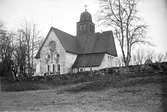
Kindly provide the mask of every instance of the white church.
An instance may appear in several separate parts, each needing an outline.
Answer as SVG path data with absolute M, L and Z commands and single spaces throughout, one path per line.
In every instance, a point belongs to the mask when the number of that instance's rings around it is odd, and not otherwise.
M 95 25 L 92 21 L 92 18 L 90 13 L 85 9 L 86 10 L 82 13 L 81 13 L 79 22 L 77 22 L 77 32 L 76 36 L 74 36 L 58 29 L 53 27 L 51 27 L 44 41 L 38 51 L 35 57 L 36 59 L 36 68 L 35 75 L 54 74 L 63 74 L 73 72 L 88 71 L 93 70 L 97 70 L 105 68 L 114 67 L 114 61 L 116 56 L 117 58 L 117 53 L 116 49 L 113 35 L 112 31 L 107 31 L 100 33 L 95 33 Z

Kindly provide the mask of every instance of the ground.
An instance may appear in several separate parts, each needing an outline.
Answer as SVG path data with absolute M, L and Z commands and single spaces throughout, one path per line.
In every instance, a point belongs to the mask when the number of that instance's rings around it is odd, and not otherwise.
M 0 111 L 39 111 L 52 112 L 50 111 L 59 112 L 162 112 L 164 111 L 162 105 L 163 100 L 161 99 L 163 98 L 162 93 L 162 85 L 159 83 L 153 83 L 151 82 L 143 84 L 137 84 L 130 86 L 119 87 L 115 88 L 113 87 L 109 87 L 104 89 L 96 90 L 85 90 L 83 91 L 75 88 L 86 88 L 86 86 L 91 85 L 91 82 L 87 82 L 83 83 L 70 85 L 66 85 L 57 87 L 55 89 L 45 90 L 28 91 L 16 92 L 1 92 L 0 95 Z

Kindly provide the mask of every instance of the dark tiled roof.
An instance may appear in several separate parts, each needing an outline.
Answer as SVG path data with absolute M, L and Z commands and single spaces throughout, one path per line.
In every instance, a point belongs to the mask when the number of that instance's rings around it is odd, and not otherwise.
M 100 52 L 104 52 L 109 54 L 113 56 L 117 56 L 117 53 L 115 45 L 114 38 L 112 32 L 113 31 L 109 31 L 101 33 L 96 33 L 96 40 L 95 44 L 93 48 L 93 52 L 99 53 Z
M 73 36 L 69 34 L 58 29 L 52 27 L 53 29 L 53 30 L 59 39 L 62 45 L 67 52 L 71 52 L 77 54 L 79 53 L 76 42 L 76 37 Z
M 85 41 L 81 41 L 79 44 L 81 45 L 79 46 L 85 46 L 80 50 L 81 52 L 81 54 L 94 53 L 107 53 L 113 56 L 117 56 L 117 53 L 115 45 L 114 38 L 112 32 L 113 31 L 107 31 L 102 33 L 98 33 L 87 35 L 81 35 L 83 36 L 78 39 L 85 39 Z
M 73 68 L 82 67 L 92 67 L 99 66 L 101 63 L 104 56 L 104 53 L 100 53 L 96 54 L 97 53 L 93 54 L 95 53 L 91 54 L 86 54 L 78 55 L 76 60 L 74 64 L 73 63 Z
M 113 31 L 109 31 L 101 33 L 90 34 L 80 35 L 80 37 L 76 37 L 69 34 L 53 27 L 52 26 L 44 41 L 42 45 L 37 53 L 36 58 L 40 58 L 40 52 L 51 31 L 53 30 L 59 39 L 62 45 L 67 52 L 70 52 L 76 54 L 84 54 L 101 53 L 107 53 L 114 56 L 117 56 L 117 54 L 114 39 L 112 32 Z

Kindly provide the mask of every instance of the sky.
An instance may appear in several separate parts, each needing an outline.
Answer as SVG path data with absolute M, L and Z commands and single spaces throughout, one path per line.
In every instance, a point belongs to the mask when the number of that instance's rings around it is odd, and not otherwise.
M 98 0 L 0 0 L 0 21 L 3 22 L 7 29 L 11 31 L 15 31 L 23 24 L 27 21 L 30 23 L 35 23 L 42 36 L 45 37 L 47 34 L 51 26 L 53 26 L 64 31 L 73 35 L 76 35 L 76 22 L 78 22 L 80 17 L 80 14 L 85 10 L 84 7 L 85 3 L 87 6 L 87 10 L 92 14 L 93 22 L 97 25 L 96 17 L 95 19 L 98 9 L 99 11 L 99 4 Z M 139 14 L 143 19 L 143 20 L 148 26 L 148 31 L 147 36 L 150 41 L 154 46 L 149 47 L 149 51 L 151 49 L 156 51 L 157 52 L 167 52 L 167 38 L 166 34 L 167 30 L 167 0 L 140 0 L 139 4 L 138 5 Z M 96 25 L 96 32 L 104 31 L 104 30 L 101 26 Z M 118 50 L 119 49 L 119 45 L 116 45 Z M 144 46 L 147 47 L 149 46 Z

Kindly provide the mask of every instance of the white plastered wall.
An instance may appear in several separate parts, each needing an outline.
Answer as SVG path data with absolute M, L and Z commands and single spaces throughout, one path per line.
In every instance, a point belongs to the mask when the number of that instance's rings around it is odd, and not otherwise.
M 66 73 L 72 72 L 72 66 L 74 63 L 77 57 L 77 55 L 75 54 L 66 52 Z
M 40 59 L 37 59 L 36 66 L 36 73 L 34 74 L 39 75 L 44 75 L 44 72 L 45 74 L 48 70 L 47 69 L 47 64 L 45 59 L 46 57 L 50 52 L 49 48 L 48 46 L 50 41 L 56 41 L 56 50 L 59 55 L 60 72 L 60 74 L 68 73 L 70 70 L 70 68 L 74 62 L 77 56 L 77 55 L 70 53 L 66 52 L 61 43 L 59 39 L 54 32 L 55 31 L 51 31 L 49 35 L 40 52 Z M 55 63 L 56 63 L 54 59 L 52 63 L 51 62 L 50 60 L 48 63 L 50 66 L 51 64 L 50 69 L 52 69 L 52 64 Z
M 78 69 L 82 69 L 84 71 L 90 71 L 91 69 L 94 70 L 100 70 L 101 69 L 115 67 L 116 66 L 115 63 L 115 59 L 117 59 L 113 56 L 108 54 L 105 54 L 100 65 L 101 66 L 93 67 L 83 67 L 85 68 L 82 67 Z

